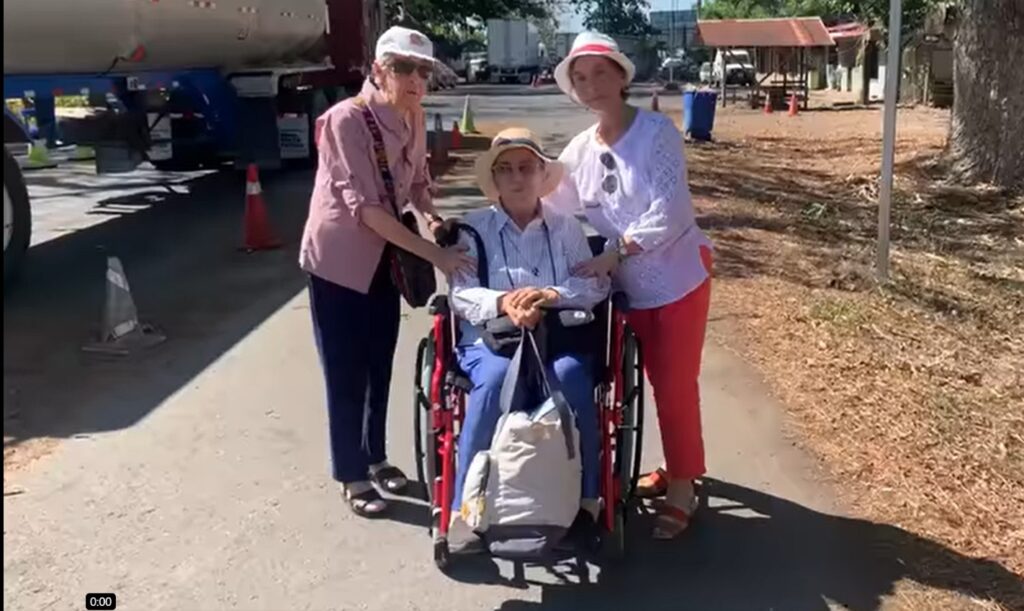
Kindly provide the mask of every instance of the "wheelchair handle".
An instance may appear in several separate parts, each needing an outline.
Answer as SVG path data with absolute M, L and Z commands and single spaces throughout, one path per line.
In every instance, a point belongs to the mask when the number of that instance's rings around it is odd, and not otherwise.
M 474 242 L 477 252 L 477 274 L 480 287 L 489 287 L 489 278 L 488 261 L 482 237 L 476 229 L 466 223 L 456 222 L 449 227 L 442 227 L 435 235 L 436 243 L 445 249 L 458 243 L 459 233 L 464 232 L 468 234 Z

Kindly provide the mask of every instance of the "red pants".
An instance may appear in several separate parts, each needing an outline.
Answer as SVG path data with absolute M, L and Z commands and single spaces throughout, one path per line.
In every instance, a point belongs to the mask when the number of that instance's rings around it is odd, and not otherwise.
M 647 374 L 653 388 L 667 469 L 670 479 L 695 479 L 706 472 L 701 425 L 700 402 L 698 380 L 710 302 L 711 280 L 710 276 L 700 286 L 675 302 L 656 308 L 632 311 L 628 315 L 628 322 L 640 339 Z M 701 246 L 702 260 L 710 275 L 712 261 L 711 250 Z

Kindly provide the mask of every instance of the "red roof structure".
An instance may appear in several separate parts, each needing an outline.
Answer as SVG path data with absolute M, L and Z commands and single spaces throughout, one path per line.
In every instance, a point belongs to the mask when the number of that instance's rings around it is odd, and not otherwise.
M 834 40 L 847 39 L 857 39 L 861 38 L 869 32 L 869 28 L 865 25 L 860 23 L 846 23 L 828 28 L 828 32 Z
M 713 20 L 699 21 L 697 26 L 700 39 L 705 46 L 721 48 L 733 47 L 786 48 L 829 47 L 835 44 L 828 31 L 819 17 L 725 20 Z

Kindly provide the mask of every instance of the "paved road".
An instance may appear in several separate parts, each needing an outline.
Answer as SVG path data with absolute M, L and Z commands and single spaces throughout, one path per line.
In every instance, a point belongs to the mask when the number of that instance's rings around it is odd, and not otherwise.
M 289 244 L 280 251 L 248 255 L 236 251 L 244 190 L 241 176 L 226 174 L 176 177 L 188 181 L 168 189 L 153 182 L 165 176 L 131 176 L 138 186 L 108 185 L 68 194 L 62 212 L 37 215 L 50 239 L 34 246 L 25 284 L 4 300 L 4 453 L 19 457 L 4 474 L 4 600 L 6 609 L 81 609 L 86 592 L 115 592 L 122 609 L 502 609 L 822 609 L 837 605 L 871 609 L 893 580 L 868 569 L 861 523 L 833 516 L 828 488 L 816 481 L 813 465 L 782 436 L 781 412 L 746 365 L 713 342 L 707 347 L 703 384 L 712 496 L 699 528 L 679 542 L 656 544 L 648 540 L 649 518 L 640 513 L 629 524 L 630 552 L 624 565 L 529 567 L 519 576 L 509 564 L 480 559 L 445 577 L 432 566 L 424 505 L 417 500 L 398 500 L 392 521 L 368 522 L 344 510 L 338 488 L 328 479 L 323 391 L 313 343 L 303 278 L 294 265 L 311 175 L 303 173 L 263 177 L 272 217 Z M 162 327 L 170 340 L 150 353 L 126 360 L 99 360 L 80 352 L 99 316 L 105 255 L 122 257 L 142 315 Z M 554 139 L 587 125 L 588 117 L 561 98 L 512 87 L 503 96 L 478 88 L 480 116 L 503 121 L 514 103 L 530 126 Z M 390 450 L 392 460 L 412 472 L 411 375 L 414 346 L 429 324 L 422 311 L 409 311 L 403 324 L 393 386 Z M 454 212 L 476 206 L 479 200 L 463 187 L 447 193 L 439 205 Z M 661 461 L 653 426 L 644 443 L 648 467 Z M 450 113 L 462 104 L 459 96 L 438 96 L 429 103 Z M 96 225 L 88 217 L 111 208 L 112 201 L 127 212 Z M 49 180 L 73 181 L 74 175 L 56 173 Z M 46 186 L 33 177 L 33 196 Z

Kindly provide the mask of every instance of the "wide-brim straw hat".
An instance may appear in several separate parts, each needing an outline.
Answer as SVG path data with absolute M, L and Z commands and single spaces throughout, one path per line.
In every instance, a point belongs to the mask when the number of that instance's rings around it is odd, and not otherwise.
M 611 37 L 601 33 L 588 31 L 580 33 L 575 39 L 570 54 L 558 64 L 553 72 L 558 87 L 575 102 L 580 103 L 573 87 L 570 72 L 571 64 L 577 59 L 584 56 L 599 56 L 606 57 L 621 66 L 626 73 L 627 83 L 632 81 L 635 76 L 636 70 L 634 63 L 624 54 L 620 50 L 616 41 Z
M 479 188 L 490 201 L 499 201 L 499 192 L 493 177 L 492 168 L 499 156 L 508 151 L 519 149 L 527 149 L 545 163 L 545 177 L 538 196 L 543 197 L 554 191 L 558 186 L 564 174 L 564 165 L 559 161 L 547 155 L 540 144 L 540 141 L 531 130 L 523 128 L 509 128 L 502 131 L 495 136 L 488 151 L 479 156 L 476 161 L 475 170 Z

